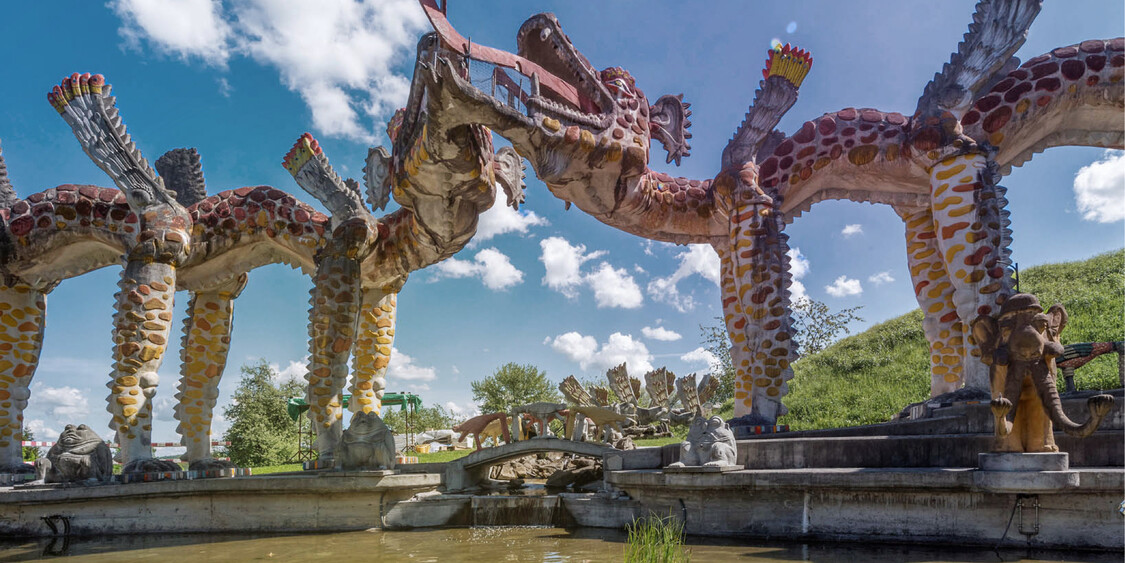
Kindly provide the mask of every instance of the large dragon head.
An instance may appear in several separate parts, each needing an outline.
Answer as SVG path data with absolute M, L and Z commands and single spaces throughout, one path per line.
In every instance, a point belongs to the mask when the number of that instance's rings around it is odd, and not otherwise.
M 599 71 L 572 44 L 553 14 L 538 14 L 525 21 L 517 35 L 517 55 L 470 43 L 455 32 L 438 9 L 426 9 L 441 39 L 442 48 L 437 52 L 434 78 L 441 82 L 441 106 L 456 114 L 447 124 L 464 122 L 487 126 L 511 141 L 519 153 L 530 160 L 538 175 L 558 195 L 568 198 L 573 190 L 564 186 L 615 184 L 619 179 L 638 176 L 646 170 L 651 138 L 664 143 L 670 163 L 689 155 L 688 132 L 690 111 L 680 96 L 664 96 L 651 105 L 628 71 L 615 67 Z M 599 208 L 606 202 L 589 202 Z

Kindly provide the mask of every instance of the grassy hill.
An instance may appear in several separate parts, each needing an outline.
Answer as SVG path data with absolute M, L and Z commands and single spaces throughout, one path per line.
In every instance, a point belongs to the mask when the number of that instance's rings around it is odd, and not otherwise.
M 922 311 L 916 310 L 872 327 L 866 331 L 844 339 L 817 354 L 799 360 L 794 364 L 795 378 L 789 382 L 790 392 L 784 401 L 790 412 L 778 421 L 797 430 L 827 428 L 884 422 L 909 403 L 925 400 L 929 397 L 928 349 L 921 325 Z M 1069 321 L 1062 334 L 1063 343 L 1115 340 L 1125 338 L 1125 250 L 1118 250 L 1083 261 L 1036 266 L 1020 272 L 1020 290 L 1037 295 L 1045 307 L 1060 301 L 1068 311 Z M 1078 389 L 1106 389 L 1119 387 L 1116 354 L 1110 352 L 1076 371 Z

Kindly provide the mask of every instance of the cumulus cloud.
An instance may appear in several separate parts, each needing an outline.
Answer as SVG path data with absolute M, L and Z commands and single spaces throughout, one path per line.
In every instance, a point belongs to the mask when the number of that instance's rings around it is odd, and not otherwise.
M 842 274 L 830 285 L 825 286 L 825 291 L 830 295 L 836 297 L 842 297 L 862 294 L 863 289 L 859 280 L 848 278 Z
M 674 331 L 661 327 L 650 327 L 646 326 L 642 328 L 642 333 L 644 337 L 651 340 L 664 341 L 676 341 L 681 339 L 682 335 Z
M 292 380 L 303 381 L 308 369 L 309 356 L 305 355 L 301 360 L 290 360 L 287 365 L 283 368 L 277 364 L 269 364 L 269 367 L 277 374 L 275 379 L 280 382 L 286 382 Z
M 873 275 L 868 278 L 869 281 L 877 286 L 895 281 L 888 271 L 884 271 Z
M 633 277 L 624 268 L 615 268 L 607 262 L 601 262 L 595 269 L 585 274 L 581 267 L 587 262 L 605 255 L 604 251 L 587 252 L 587 248 L 582 244 L 573 245 L 563 237 L 550 237 L 539 242 L 542 250 L 540 259 L 545 267 L 545 274 L 542 280 L 543 284 L 571 299 L 577 298 L 580 288 L 587 287 L 593 291 L 598 308 L 614 307 L 631 309 L 639 307 L 644 302 L 640 288 Z
M 630 373 L 639 374 L 652 370 L 652 356 L 642 341 L 633 339 L 631 335 L 626 335 L 616 332 L 610 335 L 607 341 L 599 345 L 595 337 L 583 335 L 577 332 L 569 332 L 557 336 L 553 339 L 548 338 L 544 343 L 549 343 L 552 349 L 562 354 L 572 361 L 578 363 L 581 369 L 593 368 L 597 370 L 605 370 L 625 362 Z
M 719 364 L 719 360 L 714 354 L 702 347 L 699 347 L 679 357 L 683 361 L 690 364 L 705 364 L 708 368 L 713 370 Z
M 851 237 L 855 235 L 860 234 L 863 232 L 861 224 L 848 224 L 842 229 L 841 234 L 845 237 Z
M 60 431 L 48 426 L 42 419 L 33 419 L 24 421 L 24 428 L 32 432 L 35 441 L 55 441 L 60 435 Z M 47 452 L 41 450 L 44 454 Z
M 146 39 L 161 52 L 189 59 L 196 57 L 211 65 L 224 67 L 230 56 L 230 42 L 233 32 L 229 23 L 223 19 L 222 7 L 220 0 L 117 0 L 109 4 L 124 24 L 117 30 L 131 48 L 140 49 L 142 40 Z
M 478 415 L 480 412 L 478 408 L 474 405 L 469 404 L 464 406 L 452 401 L 447 401 L 444 406 L 452 414 L 456 417 L 462 417 L 466 418 Z
M 670 276 L 663 278 L 656 278 L 649 282 L 647 292 L 653 300 L 666 303 L 674 307 L 681 312 L 691 311 L 695 306 L 694 299 L 691 295 L 681 295 L 678 288 L 678 283 L 688 277 L 697 274 L 718 285 L 720 281 L 720 261 L 718 255 L 710 245 L 702 244 L 689 245 L 688 250 L 680 253 L 676 257 L 679 261 L 677 268 Z
M 810 264 L 807 258 L 802 255 L 799 247 L 792 247 L 786 252 L 790 260 L 790 271 L 792 283 L 790 287 L 791 299 L 792 302 L 807 298 L 806 288 L 800 280 L 810 271 Z
M 497 236 L 513 232 L 521 234 L 526 234 L 531 226 L 548 226 L 548 221 L 529 210 L 519 211 L 498 202 L 488 210 L 480 215 L 476 234 L 468 245 L 472 247 Z
M 188 59 L 198 57 L 208 64 L 222 68 L 233 55 L 241 55 L 277 70 L 283 85 L 300 95 L 311 110 L 314 127 L 323 134 L 374 143 L 375 139 L 369 120 L 382 121 L 406 101 L 410 80 L 394 69 L 411 55 L 419 33 L 428 27 L 424 14 L 412 0 L 323 0 L 312 7 L 306 3 L 265 0 L 231 0 L 225 9 L 219 0 L 115 0 L 111 5 L 123 21 L 119 32 L 128 44 L 139 48 L 146 41 L 161 51 Z
M 51 417 L 62 423 L 81 418 L 89 414 L 89 406 L 86 393 L 76 388 L 68 386 L 58 387 L 49 387 L 39 383 L 33 383 L 31 389 L 31 399 L 37 407 Z
M 436 372 L 434 368 L 417 365 L 414 358 L 399 351 L 392 346 L 392 355 L 387 370 L 386 377 L 389 379 L 395 379 L 401 381 L 427 382 L 436 379 Z
M 599 308 L 613 307 L 629 309 L 640 307 L 643 301 L 643 297 L 640 288 L 633 278 L 626 270 L 615 268 L 603 261 L 598 268 L 585 276 L 585 280 L 594 292 L 596 303 Z
M 451 258 L 434 265 L 435 279 L 476 277 L 481 279 L 482 283 L 490 289 L 498 291 L 505 290 L 522 283 L 524 273 L 511 264 L 509 257 L 493 247 L 488 247 L 478 252 L 471 261 Z
M 1073 185 L 1078 209 L 1084 220 L 1102 223 L 1109 223 L 1125 220 L 1125 181 L 1125 151 L 1110 151 L 1105 152 L 1102 159 L 1080 169 L 1075 177 Z

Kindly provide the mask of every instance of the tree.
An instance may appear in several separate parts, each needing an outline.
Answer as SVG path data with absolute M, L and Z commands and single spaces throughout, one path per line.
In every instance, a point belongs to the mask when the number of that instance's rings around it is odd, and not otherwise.
M 382 410 L 382 421 L 396 434 L 405 434 L 407 419 L 409 415 L 411 430 L 416 433 L 430 430 L 449 429 L 463 421 L 463 417 L 457 417 L 440 405 L 434 405 L 430 407 L 409 411 L 388 406 Z
M 22 459 L 26 462 L 32 462 L 36 460 L 40 457 L 41 453 L 39 447 L 25 446 L 22 449 Z M 22 433 L 21 441 L 34 441 L 34 435 L 32 431 L 25 428 Z
M 473 398 L 483 413 L 508 412 L 514 407 L 529 403 L 543 401 L 558 402 L 561 398 L 554 384 L 547 379 L 546 374 L 533 365 L 519 365 L 515 363 L 508 363 L 497 369 L 492 376 L 471 383 Z
M 228 451 L 232 462 L 241 467 L 278 465 L 292 458 L 299 448 L 299 438 L 295 424 L 287 415 L 286 404 L 289 397 L 306 395 L 304 383 L 294 379 L 275 385 L 278 374 L 263 359 L 255 364 L 241 366 L 242 379 L 230 405 L 224 408 L 224 414 L 232 424 L 225 434 L 226 440 L 231 442 Z
M 851 334 L 847 324 L 853 321 L 864 321 L 856 314 L 863 306 L 845 308 L 834 314 L 826 304 L 807 297 L 803 297 L 795 301 L 792 305 L 795 333 L 794 340 L 798 345 L 798 352 L 803 355 L 815 354 L 823 350 L 835 341 L 841 332 L 845 334 Z
M 795 333 L 792 338 L 798 347 L 797 351 L 801 355 L 811 355 L 821 351 L 834 342 L 841 333 L 851 334 L 847 324 L 853 321 L 864 321 L 856 313 L 862 306 L 847 308 L 835 313 L 825 304 L 807 297 L 801 297 L 792 304 L 792 310 Z M 716 325 L 701 325 L 702 343 L 705 349 L 715 356 L 717 365 L 713 371 L 720 379 L 720 386 L 716 393 L 716 401 L 724 401 L 733 397 L 735 369 L 730 354 L 730 341 L 726 326 L 721 317 L 716 317 Z

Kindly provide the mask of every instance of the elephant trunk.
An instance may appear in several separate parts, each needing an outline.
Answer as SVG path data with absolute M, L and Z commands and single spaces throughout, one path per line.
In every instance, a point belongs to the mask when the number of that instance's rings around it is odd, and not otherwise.
M 1090 411 L 1090 417 L 1084 424 L 1078 424 L 1069 419 L 1064 412 L 1056 384 L 1056 379 L 1045 361 L 1034 367 L 1033 377 L 1042 402 L 1050 418 L 1055 425 L 1069 435 L 1081 438 L 1091 435 L 1096 429 L 1113 404 L 1113 398 L 1107 395 L 1099 395 L 1091 398 L 1088 402 L 1088 407 Z

